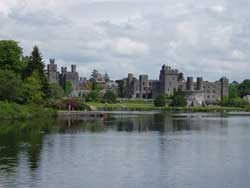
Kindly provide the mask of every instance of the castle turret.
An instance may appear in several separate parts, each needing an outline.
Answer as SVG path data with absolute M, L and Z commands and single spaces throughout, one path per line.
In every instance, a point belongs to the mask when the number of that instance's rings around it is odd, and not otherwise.
M 67 72 L 67 67 L 61 67 L 61 73 L 64 74 Z
M 221 99 L 222 101 L 224 97 L 229 95 L 229 88 L 228 90 L 229 86 L 229 81 L 226 77 L 222 77 L 220 80 L 221 88 Z
M 179 86 L 178 83 L 178 77 L 179 73 L 178 70 L 174 69 L 173 69 L 169 66 L 163 65 L 161 70 L 160 73 L 159 79 L 160 83 L 160 93 L 165 94 L 163 95 L 168 95 L 170 96 L 174 94 L 174 91 L 177 91 Z
M 187 83 L 186 87 L 188 91 L 193 91 L 193 77 L 187 77 Z
M 57 70 L 57 65 L 55 63 L 55 59 L 51 59 L 49 60 L 50 62 L 47 66 L 47 75 L 49 83 L 59 83 L 59 72 Z
M 76 73 L 76 65 L 71 65 L 71 71 L 72 73 Z
M 132 82 L 134 77 L 132 73 L 129 73 L 128 76 L 128 81 L 129 83 Z
M 196 90 L 203 90 L 203 78 L 201 77 L 197 77 L 197 81 Z

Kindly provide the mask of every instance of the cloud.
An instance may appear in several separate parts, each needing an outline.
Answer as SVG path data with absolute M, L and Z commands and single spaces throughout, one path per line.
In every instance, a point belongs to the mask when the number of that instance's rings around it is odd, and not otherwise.
M 211 10 L 217 13 L 222 13 L 227 9 L 222 5 L 215 5 L 211 7 Z
M 241 80 L 249 76 L 248 70 L 250 66 L 249 59 L 250 39 L 250 14 L 249 10 L 250 4 L 249 0 L 208 0 L 202 1 L 184 0 L 157 0 L 153 1 L 141 0 L 134 1 L 130 0 L 86 0 L 70 1 L 62 0 L 46 1 L 46 7 L 43 0 L 0 0 L 0 39 L 13 39 L 19 41 L 27 55 L 36 43 L 40 48 L 46 61 L 50 58 L 56 58 L 58 65 L 64 65 L 77 64 L 77 68 L 82 76 L 89 76 L 92 69 L 96 68 L 104 72 L 108 72 L 113 79 L 117 79 L 126 76 L 128 72 L 132 72 L 136 75 L 141 74 L 148 74 L 153 79 L 158 79 L 159 71 L 162 64 L 167 64 L 179 69 L 187 75 L 202 76 L 209 80 L 216 80 L 225 75 L 232 80 Z
M 149 50 L 147 45 L 143 43 L 131 40 L 132 39 L 126 38 L 120 38 L 116 39 L 113 45 L 113 50 L 114 48 L 115 53 L 117 53 L 122 56 L 137 56 L 142 54 L 146 54 L 148 50 Z

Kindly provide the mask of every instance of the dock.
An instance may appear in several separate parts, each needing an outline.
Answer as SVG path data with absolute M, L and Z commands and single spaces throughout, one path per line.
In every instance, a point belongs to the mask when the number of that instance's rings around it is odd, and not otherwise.
M 62 117 L 60 118 L 65 117 L 63 118 L 68 117 L 72 118 L 81 119 L 85 118 L 87 119 L 92 118 L 90 119 L 94 118 L 92 119 L 99 118 L 103 118 L 105 117 L 105 113 L 101 112 L 93 111 L 94 112 L 88 111 L 59 111 L 58 114 L 59 118 Z

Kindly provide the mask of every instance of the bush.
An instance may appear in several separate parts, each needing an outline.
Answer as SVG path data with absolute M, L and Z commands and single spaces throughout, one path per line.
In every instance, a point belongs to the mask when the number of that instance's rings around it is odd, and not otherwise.
M 103 102 L 110 103 L 116 103 L 117 99 L 116 95 L 114 95 L 116 94 L 111 91 L 107 91 L 104 95 L 103 98 Z
M 56 112 L 54 110 L 47 108 L 43 108 L 37 105 L 20 105 L 15 103 L 3 102 L 0 101 L 0 119 L 26 119 L 43 118 L 47 118 L 51 117 L 56 116 Z
M 63 98 L 64 94 L 64 90 L 63 89 L 59 84 L 55 83 L 51 83 L 50 85 L 49 83 L 50 94 L 50 98 L 55 99 L 59 99 Z
M 86 102 L 99 102 L 100 100 L 100 96 L 98 92 L 97 91 L 93 91 L 91 92 L 88 94 L 87 94 L 86 98 Z
M 183 107 L 187 105 L 187 102 L 184 96 L 185 95 L 179 94 L 175 95 L 174 94 L 172 101 L 171 106 L 178 107 Z
M 59 110 L 69 110 L 69 106 L 70 106 L 70 110 L 90 110 L 89 106 L 84 103 L 82 99 L 76 98 L 67 98 L 69 99 L 53 100 L 49 100 L 46 105 L 46 107 L 48 107 Z
M 17 99 L 17 94 L 19 89 L 22 82 L 14 72 L 10 70 L 0 70 L 0 100 L 16 101 Z
M 248 105 L 247 101 L 239 97 L 234 98 L 224 97 L 223 102 L 222 100 L 222 104 L 223 106 L 234 107 L 244 107 Z
M 166 104 L 165 96 L 164 95 L 160 95 L 157 97 L 156 98 L 154 101 L 154 105 L 157 107 L 164 107 Z

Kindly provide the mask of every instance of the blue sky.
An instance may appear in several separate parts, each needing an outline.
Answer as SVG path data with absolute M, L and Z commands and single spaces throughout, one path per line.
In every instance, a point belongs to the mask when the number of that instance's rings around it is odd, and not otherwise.
M 125 77 L 129 71 L 136 75 L 141 74 L 148 74 L 153 79 L 158 78 L 160 66 L 164 64 L 177 68 L 187 76 L 202 76 L 208 80 L 216 80 L 225 75 L 232 80 L 240 81 L 250 77 L 250 1 L 246 0 L 152 0 L 76 0 L 72 1 L 64 0 L 31 0 L 0 0 L 0 39 L 13 39 L 19 41 L 24 50 L 25 54 L 29 54 L 35 44 L 39 46 L 46 64 L 50 58 L 55 58 L 59 66 L 70 66 L 70 64 L 77 64 L 77 69 L 81 76 L 88 77 L 92 69 L 96 68 L 101 72 L 108 72 L 112 79 Z

